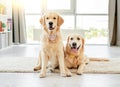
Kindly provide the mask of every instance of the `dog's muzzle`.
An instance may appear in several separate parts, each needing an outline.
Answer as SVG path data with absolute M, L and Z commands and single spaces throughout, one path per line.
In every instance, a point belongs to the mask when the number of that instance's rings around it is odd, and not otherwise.
M 53 22 L 49 22 L 49 30 L 53 30 L 54 29 L 53 24 Z
M 75 53 L 78 52 L 79 49 L 81 45 L 80 44 L 77 48 L 77 43 L 73 42 L 71 46 L 71 51 Z

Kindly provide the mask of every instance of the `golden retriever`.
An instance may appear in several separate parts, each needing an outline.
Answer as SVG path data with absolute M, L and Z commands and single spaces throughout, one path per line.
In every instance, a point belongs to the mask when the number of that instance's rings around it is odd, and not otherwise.
M 60 26 L 62 25 L 64 21 L 62 17 L 56 13 L 54 12 L 49 12 L 45 14 L 44 15 L 40 20 L 41 25 L 42 24 L 44 31 L 41 38 L 41 42 L 42 44 L 40 54 L 39 52 L 38 65 L 34 68 L 34 72 L 35 71 L 42 69 L 41 70 L 40 76 L 41 78 L 46 76 L 46 67 L 48 64 L 48 60 L 50 63 L 50 65 L 49 66 L 53 68 L 56 68 L 59 64 L 61 76 L 70 76 L 71 74 L 71 73 L 67 71 L 69 70 L 65 70 L 64 57 L 64 48 L 63 44 L 60 30 Z
M 67 43 L 65 49 L 65 64 L 67 68 L 77 68 L 77 74 L 79 75 L 83 74 L 83 70 L 86 64 L 89 63 L 89 60 L 94 61 L 108 61 L 110 60 L 106 59 L 101 58 L 103 59 L 97 58 L 87 58 L 84 54 L 84 46 L 85 42 L 84 44 L 84 38 L 77 34 L 75 34 L 68 36 L 67 41 Z

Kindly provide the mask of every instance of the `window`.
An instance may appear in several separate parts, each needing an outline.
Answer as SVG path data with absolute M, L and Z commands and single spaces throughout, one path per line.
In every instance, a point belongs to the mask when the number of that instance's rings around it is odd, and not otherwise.
M 76 6 L 76 29 L 82 30 L 86 30 L 84 36 L 86 40 L 86 43 L 89 44 L 107 44 L 108 38 L 108 0 L 77 0 L 76 3 L 77 1 Z
M 77 16 L 77 29 L 81 29 L 86 30 L 85 35 L 86 43 L 91 44 L 107 44 L 108 36 L 108 25 L 107 27 L 108 23 L 108 17 L 107 16 L 99 15 L 93 16 L 95 15 L 84 15 L 80 16 Z
M 39 41 L 38 40 L 40 36 L 41 30 L 42 32 L 41 26 L 39 22 L 41 15 L 42 14 L 46 11 L 48 10 L 53 11 L 59 12 L 64 19 L 64 23 L 61 27 L 62 31 L 67 35 L 71 32 L 72 33 L 76 32 L 81 34 L 82 31 L 82 34 L 86 40 L 86 44 L 107 44 L 108 36 L 108 0 L 29 0 L 29 4 L 28 1 L 24 1 L 25 3 L 25 8 L 26 22 L 27 30 L 28 42 L 37 41 Z
M 108 27 L 107 28 L 108 22 L 108 17 L 107 16 L 103 16 L 102 14 L 102 16 L 98 15 L 93 16 L 95 15 L 80 15 L 78 16 L 77 17 L 77 21 L 76 19 L 77 23 L 77 29 L 79 29 L 90 30 L 91 28 L 102 29 L 107 29 Z
M 37 42 L 36 38 L 35 40 L 34 37 L 34 30 L 36 30 L 37 28 L 37 30 L 41 29 L 41 26 L 39 21 L 40 17 L 40 15 L 27 15 L 25 16 L 26 18 L 26 24 L 27 38 L 27 42 L 30 43 Z M 41 35 L 37 36 L 36 37 L 41 37 L 39 36 Z M 39 39 L 40 38 L 38 38 L 38 39 Z
M 74 19 L 75 21 L 74 15 L 62 15 L 62 16 L 64 20 L 64 22 L 62 26 L 61 25 L 61 29 L 74 29 Z

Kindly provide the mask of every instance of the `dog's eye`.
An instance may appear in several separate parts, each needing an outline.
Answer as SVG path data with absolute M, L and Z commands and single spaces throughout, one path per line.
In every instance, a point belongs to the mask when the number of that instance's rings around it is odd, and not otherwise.
M 77 40 L 80 40 L 79 36 L 78 38 L 77 36 Z
M 46 19 L 49 19 L 47 16 Z
M 73 40 L 72 36 L 70 39 L 71 40 Z
M 53 17 L 54 21 L 56 18 L 57 17 Z

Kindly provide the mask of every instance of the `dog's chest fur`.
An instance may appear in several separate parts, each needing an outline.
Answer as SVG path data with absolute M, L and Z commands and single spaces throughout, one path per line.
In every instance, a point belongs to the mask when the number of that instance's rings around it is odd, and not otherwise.
M 83 57 L 79 55 L 75 56 L 76 55 L 68 55 L 70 54 L 66 55 L 66 59 L 69 63 L 69 68 L 76 68 L 81 64 L 84 59 Z
M 55 38 L 58 40 L 54 42 L 55 41 L 50 41 L 47 35 L 45 33 L 43 36 L 44 38 L 42 40 L 42 49 L 46 54 L 49 58 L 49 60 L 56 59 L 56 58 L 60 53 L 63 49 L 62 39 L 61 41 L 60 37 L 61 38 L 59 34 L 59 38 Z
M 42 43 L 41 51 L 42 49 L 43 51 L 48 58 L 50 65 L 51 66 L 54 68 L 58 66 L 59 62 L 58 64 L 58 57 L 62 55 L 60 54 L 65 54 L 61 52 L 63 52 L 63 44 L 61 39 L 57 39 L 57 41 L 53 42 L 55 41 L 49 41 L 49 39 L 47 35 L 43 35 L 44 38 L 41 39 Z

